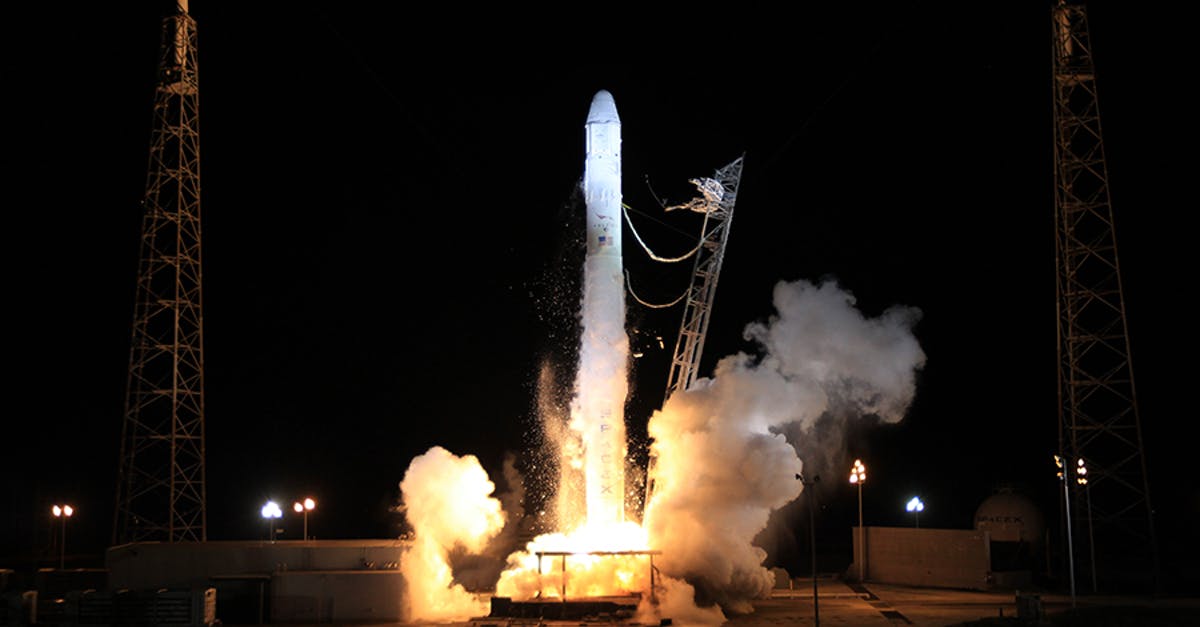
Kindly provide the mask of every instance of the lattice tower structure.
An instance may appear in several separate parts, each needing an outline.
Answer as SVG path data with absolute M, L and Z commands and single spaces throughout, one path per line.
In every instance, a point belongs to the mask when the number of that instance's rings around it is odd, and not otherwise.
M 685 308 L 673 352 L 663 404 L 677 391 L 687 389 L 696 379 L 730 230 L 743 168 L 744 154 L 715 172 L 713 179 L 706 181 L 715 185 L 687 208 L 703 211 L 704 216 L 701 227 L 701 242 L 696 251 L 691 283 L 685 299 Z M 644 504 L 648 504 L 653 492 L 654 454 L 649 457 Z
M 206 510 L 202 306 L 198 55 L 196 23 L 182 0 L 176 13 L 164 19 L 153 108 L 148 174 L 142 206 L 143 213 L 128 375 L 121 441 L 113 543 L 140 541 L 206 541 Z
M 1159 563 L 1141 423 L 1138 407 L 1114 221 L 1102 133 L 1093 51 L 1085 6 L 1059 1 L 1052 9 L 1054 163 L 1058 370 L 1058 432 L 1060 453 L 1069 462 L 1069 511 L 1077 513 L 1062 522 L 1071 525 L 1081 573 L 1101 573 L 1101 578 L 1129 578 L 1132 573 L 1157 587 Z M 1087 483 L 1080 483 L 1076 475 L 1080 459 L 1085 463 Z
M 695 381 L 701 358 L 712 307 L 731 226 L 744 157 L 739 158 L 715 172 L 714 179 L 720 186 L 721 195 L 708 204 L 701 227 L 702 243 L 696 254 L 692 275 L 692 282 L 685 300 L 685 308 L 671 363 L 664 401 L 677 391 L 688 387 Z

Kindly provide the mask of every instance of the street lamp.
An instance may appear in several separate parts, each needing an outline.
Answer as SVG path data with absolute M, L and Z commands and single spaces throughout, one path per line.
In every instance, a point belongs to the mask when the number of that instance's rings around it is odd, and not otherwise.
M 1054 455 L 1055 463 L 1058 469 L 1057 476 L 1063 485 L 1064 495 L 1065 518 L 1067 537 L 1069 580 L 1071 602 L 1072 608 L 1076 608 L 1075 581 L 1073 551 L 1073 538 L 1070 511 L 1070 504 L 1069 483 L 1066 479 L 1065 464 L 1064 458 L 1058 455 Z
M 906 510 L 909 512 L 914 514 L 915 523 L 915 527 L 919 529 L 919 514 L 924 508 L 924 504 L 919 497 L 914 496 L 906 505 Z
M 1098 592 L 1097 582 L 1094 543 L 1094 536 L 1092 510 L 1090 500 L 1090 490 L 1087 475 L 1088 471 L 1083 458 L 1077 460 L 1076 474 L 1077 474 L 1076 480 L 1077 484 L 1083 486 L 1085 494 L 1087 509 L 1087 517 L 1089 536 L 1089 544 L 1091 575 L 1093 587 L 1093 593 Z
M 282 511 L 278 504 L 273 501 L 269 501 L 261 508 L 261 515 L 267 522 L 269 526 L 269 538 L 272 543 L 275 539 L 275 520 L 282 517 Z
M 60 570 L 64 568 L 65 564 L 65 544 L 66 524 L 67 520 L 73 515 L 74 511 L 73 506 L 65 504 L 63 505 L 54 504 L 51 510 L 54 517 L 60 518 L 62 522 L 61 527 L 60 560 Z
M 815 485 L 819 480 L 819 475 L 814 475 L 811 480 L 806 480 L 802 474 L 796 474 L 795 478 L 800 481 L 806 490 L 812 486 L 814 489 L 809 499 L 810 535 L 811 559 L 811 573 L 813 584 L 814 626 L 819 627 L 819 609 L 816 561 L 815 524 L 815 510 L 817 506 L 816 501 Z
M 306 498 L 301 502 L 295 502 L 293 506 L 294 511 L 298 513 L 302 513 L 304 522 L 303 527 L 303 538 L 305 541 L 309 540 L 307 531 L 308 525 L 308 512 L 315 508 L 315 501 L 311 498 Z
M 861 560 L 859 564 L 859 579 L 860 583 L 865 582 L 865 566 L 867 549 L 866 548 L 863 521 L 863 512 L 862 487 L 866 480 L 866 471 L 865 466 L 860 459 L 855 459 L 849 479 L 850 483 L 856 485 L 858 489 L 859 539 L 859 546 L 861 554 Z

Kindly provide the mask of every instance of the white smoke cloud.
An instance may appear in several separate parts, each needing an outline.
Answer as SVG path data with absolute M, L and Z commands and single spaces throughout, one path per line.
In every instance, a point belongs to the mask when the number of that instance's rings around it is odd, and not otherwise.
M 555 534 L 541 535 L 525 549 L 511 554 L 495 588 L 498 595 L 519 598 L 556 594 L 563 582 L 540 567 L 535 551 L 654 549 L 658 575 L 652 595 L 643 595 L 637 614 L 647 622 L 666 617 L 681 626 L 714 627 L 727 621 L 725 612 L 751 613 L 753 600 L 768 596 L 777 579 L 763 564 L 767 553 L 753 541 L 767 526 L 772 513 L 797 498 L 803 487 L 796 477 L 805 467 L 796 451 L 804 442 L 822 444 L 813 428 L 819 423 L 842 422 L 870 414 L 890 423 L 902 419 L 914 396 L 916 375 L 926 359 L 912 332 L 921 314 L 914 308 L 894 307 L 871 319 L 855 308 L 855 298 L 832 281 L 817 284 L 801 281 L 779 283 L 774 290 L 775 316 L 746 326 L 745 337 L 757 346 L 756 354 L 739 353 L 720 360 L 711 378 L 702 378 L 686 391 L 674 394 L 647 425 L 656 462 L 650 473 L 654 486 L 642 527 L 628 526 L 643 536 L 586 538 Z M 501 532 L 506 520 L 488 477 L 473 456 L 458 457 L 437 446 L 413 461 L 401 485 L 415 540 L 403 563 L 412 620 L 459 620 L 488 613 L 487 602 L 465 590 L 449 565 L 464 552 L 496 557 L 497 544 L 512 544 Z M 642 558 L 621 558 L 631 564 L 602 560 L 570 574 L 568 596 L 650 589 Z M 559 463 L 570 466 L 578 459 L 563 446 Z M 519 493 L 509 507 L 519 509 Z
M 745 331 L 745 337 L 760 344 L 765 352 L 764 366 L 775 369 L 788 380 L 818 387 L 841 396 L 864 414 L 878 414 L 885 422 L 896 422 L 903 418 L 914 396 L 916 372 L 924 365 L 925 355 L 911 332 L 922 313 L 913 307 L 893 306 L 874 319 L 867 319 L 855 308 L 856 298 L 833 281 L 816 284 L 798 281 L 778 283 L 774 290 L 774 305 L 778 313 L 767 322 L 750 324 Z M 811 409 L 825 410 L 815 406 L 797 419 L 808 421 L 814 418 Z
M 719 607 L 715 606 L 702 607 L 695 602 L 693 587 L 685 582 L 665 577 L 658 582 L 657 597 L 645 596 L 639 604 L 635 616 L 636 623 L 647 625 L 660 624 L 664 617 L 669 617 L 672 625 L 683 627 L 712 627 L 726 623 L 726 617 Z
M 873 413 L 888 421 L 900 421 L 913 398 L 916 374 L 926 359 L 911 330 L 921 316 L 917 309 L 895 307 L 870 320 L 855 308 L 855 298 L 832 281 L 819 284 L 800 281 L 778 283 L 774 291 L 775 316 L 746 327 L 745 336 L 761 348 L 759 356 L 738 353 L 720 360 L 711 379 L 699 379 L 689 390 L 674 394 L 648 424 L 655 464 L 652 472 L 653 490 L 644 521 L 653 547 L 664 552 L 656 562 L 665 576 L 682 579 L 696 588 L 699 603 L 715 603 L 732 612 L 752 612 L 751 600 L 768 596 L 776 579 L 762 564 L 767 553 L 752 541 L 766 526 L 771 512 L 799 497 L 803 485 L 795 478 L 804 464 L 781 431 L 805 433 L 837 399 L 841 418 Z
M 437 445 L 424 454 L 413 459 L 400 485 L 406 517 L 413 531 L 413 544 L 400 561 L 407 588 L 404 597 L 409 606 L 407 614 L 411 620 L 450 621 L 488 614 L 489 602 L 478 598 L 456 582 L 450 566 L 449 554 L 457 549 L 476 554 L 483 552 L 486 546 L 504 527 L 505 520 L 500 501 L 492 496 L 495 487 L 475 456 L 459 457 Z
M 515 454 L 510 452 L 505 455 L 502 468 L 502 486 L 507 486 L 495 496 L 500 502 L 506 521 L 503 527 L 488 543 L 482 552 L 467 552 L 464 546 L 450 551 L 449 560 L 455 581 L 459 582 L 469 591 L 487 590 L 493 586 L 506 566 L 508 556 L 519 547 L 521 534 L 526 532 L 524 501 L 525 497 L 524 478 L 517 468 Z

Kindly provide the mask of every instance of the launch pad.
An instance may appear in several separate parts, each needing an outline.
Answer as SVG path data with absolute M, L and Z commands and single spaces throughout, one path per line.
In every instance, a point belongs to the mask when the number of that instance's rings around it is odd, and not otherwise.
M 543 575 L 542 560 L 559 558 L 561 583 L 558 598 L 542 597 L 526 600 L 514 600 L 509 597 L 492 597 L 490 613 L 487 617 L 474 620 L 471 624 L 481 627 L 493 624 L 492 620 L 535 619 L 542 623 L 546 621 L 569 621 L 573 624 L 587 623 L 622 624 L 632 624 L 639 605 L 647 594 L 651 603 L 656 603 L 656 572 L 653 562 L 654 556 L 663 553 L 657 550 L 623 550 L 617 551 L 537 551 L 538 573 Z M 598 556 L 602 557 L 647 556 L 650 586 L 647 592 L 623 595 L 567 597 L 568 558 L 574 556 Z M 670 620 L 663 620 L 659 624 L 669 624 Z
M 575 600 L 547 599 L 536 599 L 524 601 L 515 601 L 507 597 L 493 597 L 491 601 L 491 611 L 487 617 L 472 621 L 473 624 L 482 627 L 489 624 L 495 624 L 494 620 L 531 619 L 539 622 L 550 621 L 569 621 L 573 624 L 586 623 L 631 623 L 641 599 L 637 596 L 614 596 L 612 597 L 591 597 Z
M 542 560 L 547 557 L 560 557 L 562 583 L 561 584 L 561 602 L 568 602 L 567 591 L 567 558 L 571 556 L 587 555 L 596 556 L 647 556 L 649 563 L 650 596 L 652 601 L 654 600 L 655 572 L 653 561 L 655 555 L 661 555 L 662 551 L 652 550 L 623 550 L 619 551 L 589 551 L 585 552 L 577 551 L 538 551 L 534 554 L 538 557 L 538 574 L 542 575 Z

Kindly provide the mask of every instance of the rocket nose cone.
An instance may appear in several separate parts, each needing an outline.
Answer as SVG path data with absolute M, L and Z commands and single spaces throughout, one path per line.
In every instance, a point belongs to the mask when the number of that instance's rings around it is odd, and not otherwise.
M 589 111 L 587 119 L 587 124 L 600 123 L 619 123 L 619 118 L 613 97 L 607 90 L 601 90 L 594 95 Z

